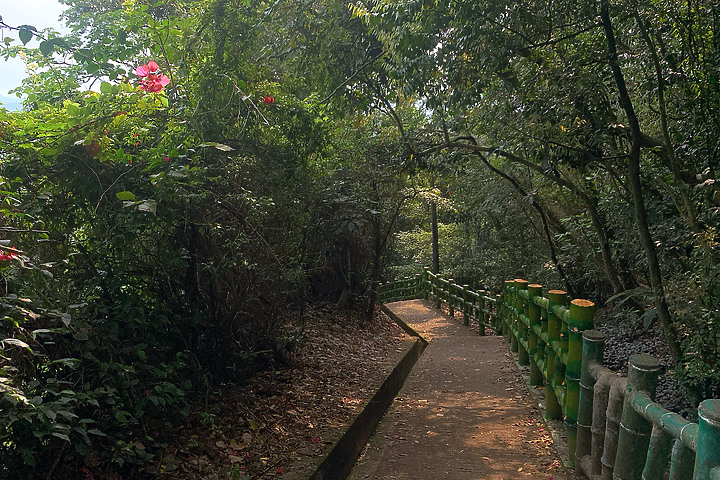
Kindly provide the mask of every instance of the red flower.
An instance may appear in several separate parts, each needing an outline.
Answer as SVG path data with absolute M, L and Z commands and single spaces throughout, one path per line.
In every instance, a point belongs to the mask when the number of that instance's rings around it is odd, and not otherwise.
M 170 79 L 165 75 L 159 73 L 159 67 L 157 63 L 152 60 L 145 65 L 141 65 L 137 67 L 135 73 L 144 80 L 140 80 L 139 88 L 148 92 L 160 92 L 164 87 L 170 83 Z
M 164 158 L 164 162 L 170 162 L 170 158 L 169 156 L 165 156 Z
M 10 261 L 15 259 L 18 257 L 14 254 L 15 253 L 2 251 L 0 249 L 0 261 Z
M 270 96 L 264 96 L 262 100 L 266 105 L 270 105 L 270 104 L 274 103 L 274 97 Z

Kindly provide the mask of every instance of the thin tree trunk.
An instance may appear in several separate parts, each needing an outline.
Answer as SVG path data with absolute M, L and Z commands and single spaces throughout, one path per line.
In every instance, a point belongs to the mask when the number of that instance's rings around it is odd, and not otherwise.
M 550 231 L 548 219 L 546 213 L 537 201 L 533 200 L 529 203 L 539 214 L 543 227 L 544 236 L 550 252 L 551 259 L 562 281 L 565 285 L 567 291 L 571 297 L 575 297 L 575 290 L 558 259 L 551 232 Z M 523 197 L 528 197 L 527 193 L 522 187 L 517 180 L 493 166 L 481 152 L 475 150 L 475 153 L 490 170 L 512 184 L 518 193 Z
M 675 364 L 679 363 L 682 358 L 682 352 L 677 333 L 665 297 L 663 279 L 655 245 L 649 227 L 640 178 L 640 161 L 643 138 L 638 119 L 633 106 L 622 71 L 619 64 L 615 36 L 610 17 L 608 0 L 601 0 L 600 15 L 608 46 L 608 59 L 618 91 L 620 104 L 627 116 L 632 135 L 631 149 L 628 156 L 628 179 L 631 189 L 638 232 L 641 244 L 645 252 L 649 270 L 651 283 L 654 293 L 657 313 L 663 327 L 664 335 Z
M 494 151 L 496 154 L 529 168 L 558 185 L 567 189 L 583 202 L 590 216 L 592 224 L 598 239 L 603 267 L 607 278 L 615 294 L 622 292 L 626 289 L 613 260 L 607 228 L 594 201 L 584 190 L 565 178 L 547 173 L 542 167 L 528 160 L 511 153 L 473 144 L 463 143 L 456 141 L 446 143 L 446 146 L 484 152 Z M 461 137 L 470 139 L 475 142 L 474 137 Z

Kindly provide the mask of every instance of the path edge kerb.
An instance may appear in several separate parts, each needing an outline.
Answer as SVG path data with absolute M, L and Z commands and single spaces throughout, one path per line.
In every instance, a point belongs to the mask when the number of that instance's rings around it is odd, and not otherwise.
M 410 336 L 415 337 L 423 343 L 424 347 L 428 346 L 429 341 L 423 337 L 420 333 L 415 330 L 407 323 L 403 320 L 389 308 L 384 304 L 380 306 L 380 310 L 386 315 L 390 318 L 399 326 Z
M 363 409 L 335 444 L 308 480 L 344 480 L 349 476 L 360 454 L 405 382 L 415 364 L 429 342 L 383 304 L 379 309 L 411 336 L 415 337 L 415 341 Z

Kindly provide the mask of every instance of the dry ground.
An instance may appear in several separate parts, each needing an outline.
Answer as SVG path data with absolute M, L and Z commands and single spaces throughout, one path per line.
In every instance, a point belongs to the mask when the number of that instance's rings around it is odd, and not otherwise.
M 228 386 L 213 394 L 201 405 L 196 405 L 185 426 L 179 430 L 159 463 L 153 466 L 158 478 L 178 480 L 202 480 L 290 478 L 307 478 L 362 407 L 373 395 L 388 373 L 399 361 L 407 346 L 407 336 L 388 318 L 379 313 L 371 322 L 364 322 L 329 305 L 308 312 L 303 342 L 293 356 L 290 367 L 260 374 L 245 385 Z

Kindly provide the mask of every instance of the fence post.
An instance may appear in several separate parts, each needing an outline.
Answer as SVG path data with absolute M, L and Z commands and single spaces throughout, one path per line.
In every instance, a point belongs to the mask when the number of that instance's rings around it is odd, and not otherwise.
M 539 349 L 538 335 L 534 327 L 540 327 L 541 323 L 541 311 L 539 306 L 534 303 L 534 298 L 542 296 L 542 286 L 537 284 L 528 285 L 528 316 L 530 325 L 528 343 L 529 347 L 530 365 L 530 376 L 529 381 L 532 386 L 542 385 L 544 379 L 541 371 L 537 363 L 537 357 Z
M 560 419 L 563 415 L 562 408 L 555 393 L 556 376 L 560 373 L 564 374 L 560 359 L 556 359 L 556 355 L 554 347 L 555 342 L 560 342 L 561 320 L 552 311 L 553 307 L 559 305 L 565 305 L 567 302 L 566 293 L 561 290 L 550 290 L 548 293 L 548 344 L 545 349 L 546 357 L 546 389 L 545 410 L 547 419 Z
M 478 321 L 479 325 L 478 330 L 479 335 L 484 336 L 485 334 L 485 324 L 488 317 L 485 312 L 485 300 L 484 295 L 486 294 L 485 290 L 480 290 L 478 300 L 479 314 Z M 497 333 L 502 334 L 501 328 Z
M 421 281 L 421 291 L 424 299 L 429 299 L 430 295 L 430 291 L 431 289 L 429 285 L 429 268 L 424 266 Z
M 518 343 L 516 334 L 517 330 L 516 326 L 517 324 L 517 305 L 518 299 L 516 282 L 511 280 L 510 289 L 509 288 L 510 294 L 509 301 L 507 305 L 509 310 L 508 317 L 508 322 L 509 336 L 511 348 L 511 352 L 516 353 L 518 352 Z
M 502 299 L 502 315 L 503 329 L 506 340 L 506 343 L 511 344 L 511 351 L 517 351 L 512 349 L 512 317 L 513 319 L 512 308 L 514 300 L 513 291 L 514 293 L 514 283 L 511 279 L 504 282 L 504 293 Z
M 695 460 L 695 452 L 686 446 L 681 439 L 675 439 L 671 453 L 671 468 L 669 474 L 669 480 L 684 480 L 688 478 L 688 474 L 693 471 Z
M 528 289 L 528 281 L 521 279 L 515 279 L 516 295 L 516 323 L 517 327 L 516 331 L 517 339 L 517 343 L 518 361 L 519 365 L 529 365 L 529 354 L 522 342 L 527 336 L 527 326 L 522 318 L 526 313 L 526 301 L 522 296 L 518 294 L 518 291 Z
M 440 298 L 441 292 L 441 278 L 439 274 L 436 274 L 434 277 L 433 287 L 435 300 L 435 304 L 437 309 L 440 309 L 442 301 L 441 296 Z
M 455 296 L 454 279 L 447 279 L 447 300 L 449 312 L 450 317 L 454 318 L 455 310 L 455 302 L 454 298 Z
M 468 327 L 470 323 L 470 313 L 471 309 L 468 305 L 468 295 L 469 285 L 462 285 L 462 296 L 463 302 L 462 306 L 463 320 L 463 324 Z
M 699 423 L 698 438 L 698 445 L 695 463 L 695 480 L 707 480 L 720 478 L 720 399 L 710 399 L 700 403 L 698 410 Z
M 633 394 L 637 391 L 645 392 L 653 400 L 661 366 L 658 360 L 646 354 L 637 354 L 630 357 L 626 391 L 618 438 L 617 451 L 613 476 L 613 480 L 641 480 L 652 429 L 652 423 L 648 421 L 633 409 Z
M 573 299 L 570 306 L 570 315 L 568 327 L 568 352 L 566 370 L 565 422 L 567 428 L 569 457 L 571 465 L 575 460 L 575 455 L 577 432 L 577 426 L 581 370 L 583 344 L 582 332 L 592 328 L 595 305 L 592 301 L 580 299 Z
M 673 437 L 656 424 L 652 429 L 645 466 L 643 470 L 642 477 L 644 479 L 664 478 L 664 474 L 667 468 L 670 455 L 673 450 Z M 692 464 L 688 467 L 692 470 Z
M 602 365 L 603 360 L 605 335 L 601 332 L 596 330 L 584 330 L 582 334 L 583 343 L 582 350 L 581 373 L 579 389 L 575 459 L 576 470 L 579 474 L 580 462 L 581 458 L 591 453 L 592 437 L 591 429 L 593 413 L 595 379 L 592 373 L 591 364 Z

